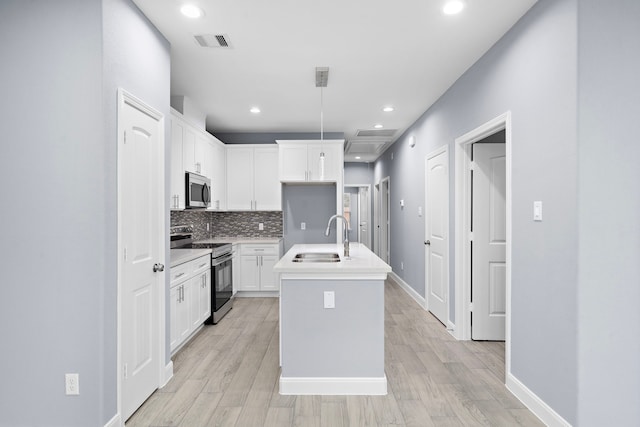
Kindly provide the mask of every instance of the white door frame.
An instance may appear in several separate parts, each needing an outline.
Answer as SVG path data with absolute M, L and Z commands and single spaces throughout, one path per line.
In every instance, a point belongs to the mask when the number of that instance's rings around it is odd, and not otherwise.
M 123 238 L 121 224 L 122 193 L 121 188 L 123 176 L 121 176 L 122 152 L 119 148 L 124 142 L 124 130 L 122 117 L 125 103 L 144 112 L 157 121 L 158 127 L 159 144 L 162 148 L 158 150 L 158 156 L 155 160 L 161 164 L 162 178 L 159 188 L 160 193 L 159 200 L 165 201 L 164 181 L 165 159 L 164 149 L 165 145 L 165 136 L 164 115 L 120 87 L 117 96 L 117 142 L 118 146 L 117 155 L 117 244 L 118 251 L 117 260 L 117 418 L 122 416 L 122 322 L 121 315 L 122 309 L 123 277 L 122 265 L 120 261 L 123 253 Z M 156 302 L 159 316 L 158 335 L 159 344 L 158 349 L 159 366 L 158 379 L 158 389 L 172 376 L 172 364 L 165 366 L 165 350 L 166 343 L 165 318 L 166 290 L 165 281 L 162 279 L 161 291 L 157 293 L 158 297 Z M 157 234 L 163 237 L 166 233 L 166 220 L 163 213 L 158 225 Z M 165 238 L 160 238 L 159 243 L 159 252 L 164 258 L 165 250 Z M 161 206 L 169 206 L 164 201 Z M 166 272 L 170 265 L 165 264 Z M 121 420 L 122 425 L 127 420 Z M 159 277 L 165 277 L 164 273 Z
M 450 212 L 449 205 L 450 201 L 449 182 L 450 173 L 449 172 L 449 146 L 445 145 L 429 153 L 425 157 L 425 215 L 424 219 L 425 223 L 425 231 L 424 242 L 430 237 L 426 235 L 428 228 L 427 222 L 429 219 L 427 205 L 429 201 L 429 195 L 427 192 L 426 177 L 428 173 L 428 161 L 433 158 L 443 153 L 447 153 L 447 185 L 445 198 L 447 202 L 446 212 L 446 224 L 445 228 L 447 235 L 447 240 L 445 252 L 448 258 L 450 245 L 449 220 Z M 450 263 L 448 259 L 445 268 L 446 281 L 447 285 L 446 290 L 446 319 L 445 326 L 448 330 L 453 328 L 450 318 Z M 427 257 L 429 248 L 425 244 L 425 251 L 423 255 L 425 262 L 425 309 L 429 311 L 429 297 L 430 293 L 429 284 L 429 264 Z
M 372 231 L 371 212 L 371 184 L 345 184 L 342 186 L 346 189 L 347 188 L 358 188 L 358 198 L 359 194 L 360 188 L 364 187 L 367 188 L 369 203 L 368 209 L 367 210 L 368 214 L 366 220 L 368 225 L 369 243 L 371 243 L 372 239 L 372 235 L 373 229 Z M 360 222 L 361 218 L 361 214 L 360 205 L 358 202 L 358 218 Z M 358 240 L 361 241 L 362 239 L 360 235 L 360 227 L 358 223 Z
M 391 202 L 391 196 L 390 177 L 388 176 L 379 181 L 380 191 L 379 204 L 380 204 L 378 221 L 378 225 L 380 225 L 382 206 L 384 198 L 384 194 L 383 189 L 385 183 L 387 188 L 386 193 L 386 200 L 387 208 L 385 217 L 387 222 L 386 231 L 386 251 L 385 258 L 381 257 L 387 264 L 391 265 L 390 248 L 390 237 L 391 235 L 390 230 Z M 378 237 L 380 240 L 380 228 L 378 228 Z M 380 251 L 380 246 L 378 243 L 378 251 Z M 380 257 L 380 253 L 376 255 Z
M 471 277 L 470 260 L 470 211 L 471 207 L 470 164 L 472 144 L 504 129 L 506 134 L 505 141 L 506 167 L 506 291 L 505 346 L 505 371 L 508 376 L 510 372 L 511 338 L 511 281 L 512 223 L 512 138 L 511 111 L 507 112 L 495 118 L 455 140 L 455 289 L 455 325 L 454 336 L 460 340 L 469 340 L 471 336 L 470 298 L 471 292 L 470 281 Z

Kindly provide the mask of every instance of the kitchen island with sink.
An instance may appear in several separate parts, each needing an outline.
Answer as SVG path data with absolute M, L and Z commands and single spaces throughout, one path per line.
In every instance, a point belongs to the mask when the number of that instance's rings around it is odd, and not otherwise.
M 280 286 L 280 361 L 282 369 L 280 380 L 280 394 L 343 395 L 384 395 L 387 391 L 387 382 L 384 370 L 384 282 L 391 268 L 362 244 L 350 243 L 350 257 L 343 256 L 343 244 L 294 245 L 273 268 L 278 277 Z

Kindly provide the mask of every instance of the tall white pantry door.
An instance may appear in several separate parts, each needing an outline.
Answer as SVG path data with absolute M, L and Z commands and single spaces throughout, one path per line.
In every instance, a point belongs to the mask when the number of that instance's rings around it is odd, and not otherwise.
M 472 340 L 505 340 L 506 302 L 506 169 L 505 144 L 497 143 L 480 143 L 473 145 L 472 230 L 473 234 L 472 247 L 472 301 L 473 305 L 472 316 Z
M 163 234 L 160 233 L 164 209 L 163 199 L 164 177 L 162 122 L 125 97 L 120 106 L 119 116 L 121 136 L 119 147 L 119 212 L 118 217 L 120 232 L 120 317 L 122 386 L 121 403 L 122 416 L 125 421 L 159 386 L 160 364 L 160 299 L 164 297 L 164 267 L 161 263 L 164 258 Z

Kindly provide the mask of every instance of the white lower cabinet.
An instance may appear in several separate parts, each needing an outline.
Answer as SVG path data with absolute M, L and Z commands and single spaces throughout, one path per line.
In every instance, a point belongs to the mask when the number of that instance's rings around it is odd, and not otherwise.
M 237 290 L 246 292 L 275 291 L 279 290 L 275 274 L 272 269 L 280 257 L 279 250 L 279 244 L 255 244 L 240 244 L 240 273 L 238 278 Z
M 170 269 L 170 349 L 172 353 L 183 345 L 187 340 L 211 314 L 211 303 L 210 254 L 171 268 Z

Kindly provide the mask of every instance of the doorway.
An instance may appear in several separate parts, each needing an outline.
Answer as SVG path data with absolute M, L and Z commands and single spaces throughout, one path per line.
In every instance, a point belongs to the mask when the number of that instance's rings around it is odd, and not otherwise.
M 165 358 L 165 275 L 163 262 L 165 258 L 164 181 L 164 116 L 124 91 L 118 90 L 118 190 L 118 299 L 117 396 L 118 412 L 124 421 L 162 384 Z
M 349 241 L 363 243 L 367 248 L 371 248 L 371 205 L 370 194 L 371 186 L 362 184 L 344 185 L 344 190 L 343 211 L 346 218 L 348 218 L 351 230 L 349 233 Z
M 390 243 L 390 177 L 386 177 L 375 185 L 374 202 L 375 207 L 374 214 L 374 224 L 376 232 L 374 238 L 374 251 L 378 257 L 388 264 L 390 263 L 390 255 L 389 251 Z
M 511 113 L 507 112 L 455 140 L 455 207 L 455 328 L 453 334 L 459 340 L 472 340 L 472 311 L 476 310 L 472 296 L 472 253 L 476 230 L 472 230 L 472 186 L 473 148 L 474 144 L 504 130 L 504 155 L 503 159 L 504 181 L 504 241 L 502 245 L 504 249 L 504 263 L 500 266 L 503 272 L 504 291 L 503 292 L 505 356 L 505 371 L 508 376 L 510 372 L 511 334 L 511 260 L 512 224 L 511 143 Z

